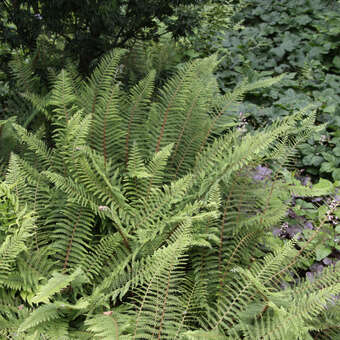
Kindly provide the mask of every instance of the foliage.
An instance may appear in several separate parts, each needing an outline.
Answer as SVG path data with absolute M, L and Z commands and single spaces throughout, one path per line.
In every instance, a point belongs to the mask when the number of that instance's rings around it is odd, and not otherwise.
M 238 30 L 242 28 L 242 20 L 236 21 L 235 18 L 236 14 L 246 5 L 243 0 L 238 1 L 226 0 L 210 0 L 203 6 L 201 6 L 200 11 L 201 21 L 199 26 L 194 30 L 194 34 L 188 36 L 186 40 L 184 40 L 187 44 L 184 43 L 184 52 L 191 57 L 200 56 L 205 54 L 209 55 L 218 51 L 225 52 L 222 46 L 222 42 L 226 31 Z
M 6 217 L 10 200 L 10 220 L 19 221 L 16 217 L 26 207 L 34 212 L 35 218 L 21 228 L 17 221 L 11 229 L 2 217 L 1 226 L 4 240 L 0 247 L 0 256 L 9 247 L 8 270 L 1 277 L 1 294 L 0 329 L 3 335 L 17 339 L 242 339 L 309 339 L 315 334 L 325 339 L 339 335 L 338 324 L 339 264 L 332 266 L 314 279 L 287 284 L 299 264 L 313 254 L 312 242 L 329 222 L 324 218 L 338 207 L 333 203 L 319 220 L 313 233 L 305 242 L 289 241 L 272 251 L 261 244 L 267 232 L 282 221 L 289 206 L 290 195 L 310 196 L 331 194 L 330 188 L 309 189 L 292 181 L 285 169 L 297 144 L 319 129 L 314 124 L 315 115 L 309 107 L 258 131 L 245 136 L 227 110 L 240 104 L 246 92 L 275 84 L 281 78 L 269 78 L 250 83 L 243 82 L 232 91 L 220 96 L 212 71 L 217 64 L 216 56 L 184 64 L 160 89 L 154 89 L 154 70 L 126 92 L 117 77 L 123 52 L 117 51 L 106 56 L 87 82 L 78 82 L 65 70 L 58 75 L 49 94 L 39 100 L 34 94 L 31 99 L 36 108 L 45 112 L 53 121 L 53 148 L 45 143 L 43 131 L 33 135 L 18 124 L 12 124 L 27 149 L 19 155 L 12 154 L 6 180 L 0 187 L 3 192 L 0 211 Z M 271 160 L 273 179 L 260 167 Z M 9 248 L 12 232 L 19 246 Z
M 319 0 L 307 1 L 285 0 L 281 1 L 267 0 L 245 1 L 242 9 L 232 18 L 236 22 L 242 21 L 243 29 L 238 30 L 225 30 L 224 40 L 218 50 L 225 56 L 217 72 L 220 88 L 225 91 L 245 77 L 252 81 L 265 76 L 274 76 L 286 72 L 286 80 L 268 89 L 260 89 L 247 97 L 240 110 L 249 118 L 250 126 L 258 127 L 276 119 L 287 115 L 313 102 L 318 106 L 317 124 L 327 123 L 327 130 L 310 137 L 300 148 L 300 156 L 296 165 L 301 169 L 306 169 L 307 173 L 315 178 L 322 177 L 335 180 L 340 180 L 339 164 L 340 160 L 339 130 L 340 125 L 339 116 L 339 85 L 340 81 L 339 64 L 339 27 L 340 19 L 339 2 Z M 195 48 L 201 53 L 200 44 Z M 220 35 L 215 42 L 219 46 Z
M 16 122 L 32 131 L 45 130 L 47 135 L 47 144 L 53 145 L 51 137 L 53 128 L 51 124 L 53 113 L 38 109 L 32 106 L 31 101 L 46 96 L 47 92 L 51 90 L 50 84 L 55 80 L 56 76 L 63 67 L 77 79 L 77 73 L 72 63 L 61 65 L 57 53 L 49 43 L 49 39 L 38 39 L 39 59 L 34 55 L 25 56 L 19 51 L 12 52 L 11 59 L 6 59 L 8 64 L 3 75 L 3 95 L 0 99 L 3 109 L 0 115 L 2 119 L 0 133 L 0 142 L 3 146 L 0 150 L 0 157 L 3 161 L 2 169 L 5 168 L 11 151 L 18 152 L 19 145 L 12 127 L 8 119 L 12 120 L 16 115 Z M 151 70 L 155 70 L 155 84 L 158 88 L 163 84 L 184 60 L 182 45 L 175 41 L 167 34 L 160 37 L 159 41 L 137 41 L 121 60 L 119 71 L 117 75 L 124 88 L 128 88 L 148 75 Z M 10 51 L 4 44 L 4 54 Z M 30 92 L 30 100 L 25 96 Z
M 15 39 L 15 26 L 11 24 L 8 16 L 3 11 L 3 21 L 4 33 L 9 34 L 9 40 L 13 39 L 12 44 L 0 43 L 0 67 L 2 71 L 0 75 L 0 102 L 1 106 L 0 119 L 5 121 L 14 114 L 17 118 L 17 122 L 32 131 L 36 131 L 43 127 L 51 137 L 53 128 L 50 123 L 50 117 L 33 108 L 30 102 L 26 100 L 24 95 L 26 91 L 33 92 L 39 96 L 44 96 L 50 89 L 50 84 L 63 67 L 73 73 L 74 67 L 71 61 L 71 54 L 67 52 L 67 45 L 65 45 L 65 38 L 62 34 L 58 35 L 45 34 L 45 26 L 40 27 L 41 31 L 37 36 L 34 43 L 35 47 L 30 49 L 12 49 L 19 43 Z M 146 76 L 152 68 L 156 70 L 156 86 L 161 86 L 164 82 L 174 71 L 176 66 L 188 58 L 190 51 L 183 53 L 183 49 L 178 42 L 173 41 L 170 34 L 165 34 L 168 29 L 165 23 L 159 22 L 157 34 L 159 41 L 146 41 L 138 40 L 128 44 L 129 52 L 121 63 L 122 72 L 119 78 L 126 84 L 132 84 Z M 230 5 L 221 7 L 216 1 L 211 1 L 205 6 L 190 7 L 191 16 L 196 15 L 196 20 L 203 18 L 207 23 L 199 31 L 216 31 L 216 27 L 226 27 L 229 18 L 224 18 L 225 14 L 231 15 L 233 7 Z M 10 125 L 6 124 L 0 132 L 0 143 L 7 146 L 0 150 L 0 157 L 6 165 L 10 151 L 19 149 Z M 188 22 L 190 30 L 195 28 L 189 17 L 185 17 L 185 12 L 179 11 L 183 17 L 176 20 L 183 23 Z M 39 16 L 35 16 L 33 21 L 20 22 L 24 25 L 42 24 Z M 167 19 L 167 24 L 178 31 L 174 24 L 173 19 Z M 214 23 L 218 11 L 220 20 L 218 24 Z M 83 9 L 79 15 L 89 14 Z M 25 11 L 25 7 L 19 7 L 20 11 Z M 17 6 L 18 2 L 7 5 Z M 30 1 L 31 10 L 35 5 Z M 26 33 L 23 38 L 30 38 Z M 57 25 L 63 25 L 60 21 Z M 89 53 L 84 54 L 87 58 Z M 49 142 L 52 138 L 48 137 Z
M 291 205 L 284 222 L 280 226 L 276 226 L 273 230 L 274 239 L 267 238 L 265 242 L 274 243 L 280 243 L 276 236 L 278 236 L 283 240 L 297 237 L 297 242 L 304 242 L 312 235 L 319 220 L 327 211 L 323 203 L 326 199 L 330 205 L 332 201 L 326 197 L 306 197 L 293 195 L 291 201 Z M 331 266 L 335 263 L 340 260 L 340 230 L 338 226 L 339 210 L 337 207 L 333 213 L 327 215 L 327 222 L 324 228 L 312 242 L 315 250 L 315 255 L 307 259 L 301 268 L 309 277 L 313 277 L 314 273 L 322 271 L 324 267 Z M 339 181 L 333 183 L 325 179 L 321 179 L 315 184 L 311 184 L 311 177 L 298 175 L 292 181 L 299 185 L 309 186 L 314 190 L 338 191 Z M 340 200 L 337 194 L 334 198 L 336 202 Z
M 47 130 L 49 126 L 48 117 L 33 107 L 29 100 L 25 99 L 25 93 L 28 91 L 38 96 L 44 95 L 48 91 L 48 87 L 43 87 L 46 83 L 47 79 L 43 79 L 43 71 L 39 76 L 36 71 L 43 66 L 50 70 L 50 78 L 53 79 L 53 70 L 57 71 L 58 67 L 54 62 L 54 58 L 49 58 L 49 62 L 37 65 L 34 56 L 25 57 L 21 51 L 16 51 L 11 53 L 11 59 L 4 58 L 9 63 L 2 74 L 3 82 L 0 81 L 0 102 L 1 106 L 0 117 L 0 158 L 5 165 L 7 162 L 11 151 L 17 151 L 21 147 L 17 142 L 16 136 L 10 123 L 15 118 L 17 123 L 25 127 L 37 131 L 43 124 Z M 3 50 L 8 51 L 7 47 L 3 44 Z M 48 60 L 47 54 L 44 60 Z
M 37 41 L 43 36 L 49 37 L 51 48 L 56 50 L 61 56 L 61 63 L 68 57 L 79 63 L 79 68 L 82 74 L 88 75 L 93 62 L 114 47 L 123 47 L 132 43 L 137 39 L 141 40 L 157 38 L 158 34 L 157 30 L 160 22 L 167 26 L 167 31 L 172 32 L 175 37 L 186 35 L 198 24 L 199 19 L 195 10 L 191 5 L 204 3 L 204 1 L 192 0 L 183 0 L 172 2 L 162 0 L 148 1 L 123 0 L 87 1 L 85 6 L 80 6 L 78 0 L 57 1 L 39 0 L 26 0 L 10 1 L 6 0 L 1 2 L 0 10 L 4 19 L 0 25 L 0 37 L 14 49 L 21 46 L 31 54 L 35 53 L 38 60 L 40 56 Z

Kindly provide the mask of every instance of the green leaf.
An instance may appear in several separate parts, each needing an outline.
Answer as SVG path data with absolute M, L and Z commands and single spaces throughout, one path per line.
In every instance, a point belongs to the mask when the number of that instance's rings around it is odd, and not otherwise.
M 334 180 L 340 180 L 340 168 L 337 168 L 339 169 L 335 169 L 332 173 L 332 176 Z
M 313 186 L 313 189 L 318 190 L 322 190 L 325 194 L 331 192 L 333 189 L 333 184 L 329 180 L 321 178 L 318 183 Z
M 324 160 L 323 157 L 315 155 L 315 156 L 312 157 L 312 165 L 316 166 L 316 167 L 321 165 Z
M 323 110 L 324 112 L 329 113 L 334 113 L 337 107 L 337 105 L 333 104 L 326 106 Z
M 54 294 L 59 293 L 62 289 L 67 287 L 76 277 L 82 274 L 82 270 L 79 268 L 71 274 L 67 275 L 55 272 L 50 280 L 44 285 L 40 287 L 39 291 L 36 296 L 32 299 L 32 302 L 35 303 L 43 302 L 48 303 L 50 299 Z
M 190 49 L 185 51 L 185 55 L 190 56 L 188 57 L 194 58 L 199 56 L 199 52 L 198 54 L 194 49 Z
M 337 162 L 337 158 L 333 155 L 328 152 L 322 152 L 322 157 L 323 155 L 324 159 L 331 163 L 332 163 L 336 164 Z
M 303 157 L 302 161 L 304 165 L 312 165 L 312 162 L 313 154 L 308 154 L 307 156 Z
M 312 153 L 313 153 L 314 149 L 311 145 L 307 143 L 304 143 L 297 147 L 301 150 L 301 151 L 303 154 L 308 155 Z
M 323 162 L 320 168 L 320 171 L 323 172 L 332 172 L 334 169 L 334 165 L 328 162 Z
M 296 18 L 297 23 L 299 23 L 301 25 L 305 25 L 311 21 L 312 20 L 310 16 L 306 15 L 301 15 L 297 17 Z
M 324 245 L 318 245 L 315 250 L 316 256 L 316 260 L 319 261 L 323 259 L 332 253 L 332 248 Z
M 336 68 L 340 69 L 340 56 L 335 56 L 333 60 L 333 63 Z
M 335 216 L 339 217 L 340 219 L 340 208 L 336 208 L 334 212 Z
M 340 146 L 338 146 L 333 149 L 333 153 L 337 156 L 340 156 Z

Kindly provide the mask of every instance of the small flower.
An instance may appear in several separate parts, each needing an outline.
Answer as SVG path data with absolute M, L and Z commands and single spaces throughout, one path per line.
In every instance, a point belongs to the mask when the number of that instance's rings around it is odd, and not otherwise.
M 238 132 L 243 133 L 247 131 L 247 128 L 246 127 L 248 123 L 246 118 L 244 116 L 243 112 L 239 112 L 239 121 L 237 129 Z
M 24 307 L 24 305 L 22 304 L 18 306 L 18 310 L 22 310 Z
M 252 177 L 254 181 L 262 181 L 266 179 L 271 175 L 272 171 L 272 170 L 264 166 L 263 166 L 260 165 L 255 168 L 255 171 Z
M 284 290 L 289 288 L 290 286 L 288 282 L 284 281 L 282 281 L 280 285 L 280 287 Z
M 323 265 L 318 263 L 314 263 L 310 268 L 312 272 L 317 273 L 321 273 L 323 271 L 324 267 Z
M 331 259 L 327 257 L 322 260 L 322 261 L 325 265 L 329 265 L 332 264 L 332 259 Z
M 308 221 L 308 222 L 305 223 L 304 226 L 306 229 L 311 229 L 312 231 L 313 227 L 313 224 L 312 223 Z
M 288 212 L 288 216 L 293 219 L 294 219 L 298 216 L 297 215 L 292 209 L 289 209 Z
M 41 15 L 38 13 L 39 14 L 34 14 L 34 17 L 39 20 L 42 20 L 43 19 Z
M 292 226 L 287 228 L 286 231 L 286 232 L 289 236 L 289 237 L 293 238 L 293 237 L 301 232 L 301 230 L 298 226 L 294 225 Z M 299 235 L 298 238 L 299 240 L 301 237 L 301 235 Z
M 247 131 L 245 127 L 238 127 L 237 130 L 240 134 L 241 132 L 241 134 L 246 132 Z
M 300 179 L 301 184 L 304 186 L 309 186 L 311 183 L 311 177 L 307 176 L 302 176 Z
M 327 140 L 327 136 L 326 135 L 322 135 L 321 134 L 320 139 L 321 144 L 325 143 Z
M 276 228 L 272 230 L 274 231 L 272 232 L 274 236 L 280 237 L 282 233 L 281 229 L 280 228 Z
M 98 205 L 98 210 L 101 211 L 105 211 L 109 209 L 109 207 L 107 206 L 100 205 L 99 207 Z
M 280 230 L 281 228 L 281 231 L 286 231 L 288 227 L 289 227 L 288 222 L 284 222 L 281 226 Z
M 103 314 L 109 316 L 113 314 L 113 311 L 105 311 L 107 312 L 103 312 Z
M 306 277 L 310 280 L 308 281 L 313 282 L 314 280 L 314 276 L 315 274 L 311 272 L 307 272 L 306 275 Z

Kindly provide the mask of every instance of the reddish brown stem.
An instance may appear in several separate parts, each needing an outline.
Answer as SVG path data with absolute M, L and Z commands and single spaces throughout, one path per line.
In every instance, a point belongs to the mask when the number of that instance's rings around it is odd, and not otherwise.
M 65 272 L 68 265 L 69 258 L 75 234 L 78 224 L 81 214 L 82 211 L 80 210 L 78 214 L 77 219 L 74 225 L 72 233 L 67 250 L 67 251 L 64 263 L 63 270 Z

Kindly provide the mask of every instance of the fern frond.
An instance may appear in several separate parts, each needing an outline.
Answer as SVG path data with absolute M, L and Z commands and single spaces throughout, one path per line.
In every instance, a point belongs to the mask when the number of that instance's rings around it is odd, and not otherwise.
M 47 167 L 52 165 L 52 156 L 45 143 L 31 133 L 30 133 L 25 129 L 19 125 L 17 124 L 13 124 L 14 129 L 15 127 L 16 132 L 19 136 L 20 139 L 27 144 L 28 148 L 37 155 L 38 159 L 41 161 L 43 166 Z
M 51 321 L 59 319 L 60 317 L 59 311 L 57 306 L 53 304 L 49 304 L 41 306 L 33 311 L 29 317 L 25 319 L 23 323 L 20 326 L 18 330 L 20 332 L 24 332 L 30 329 L 31 328 L 36 327 L 42 324 L 46 324 L 51 322 Z
M 144 140 L 145 132 L 143 127 L 147 120 L 148 116 L 148 110 L 151 100 L 151 96 L 154 89 L 155 72 L 151 71 L 146 78 L 142 80 L 130 90 L 130 93 L 127 102 L 122 109 L 122 126 L 125 132 L 126 130 L 125 145 L 125 164 L 127 164 L 130 158 L 129 154 L 131 146 L 135 141 L 139 146 L 144 146 Z
M 90 243 L 92 236 L 92 230 L 94 222 L 94 217 L 91 211 L 76 204 L 67 204 L 60 213 L 57 221 L 55 221 L 55 228 L 51 236 L 52 242 L 52 247 L 55 257 L 59 260 L 62 265 L 64 271 L 78 267 L 87 253 L 88 249 L 88 244 Z M 50 219 L 50 223 L 53 223 L 54 221 Z
M 170 338 L 176 334 L 177 326 L 180 322 L 181 308 L 181 303 L 177 295 L 179 285 L 183 279 L 183 267 L 185 263 L 184 251 L 188 245 L 189 238 L 185 236 L 165 248 L 159 250 L 158 263 L 151 269 L 152 275 L 148 282 L 145 282 L 141 288 L 137 291 L 139 298 L 137 301 L 138 307 L 135 318 L 134 333 L 133 339 L 142 337 L 148 339 L 155 336 L 159 338 L 165 337 Z M 153 315 L 152 319 L 149 319 L 150 311 Z
M 111 311 L 103 313 L 111 313 L 111 315 L 106 315 L 104 314 L 100 315 L 96 315 L 86 320 L 85 323 L 90 331 L 94 334 L 94 339 L 111 340 L 127 340 L 131 337 L 128 335 L 124 335 L 125 332 L 131 328 L 131 322 L 128 316 L 120 314 L 115 311 Z M 118 313 L 118 317 L 116 316 Z
M 178 73 L 172 77 L 160 92 L 159 97 L 159 101 L 152 105 L 149 120 L 147 124 L 148 128 L 147 132 L 149 136 L 148 150 L 152 150 L 157 153 L 162 147 L 173 142 L 175 137 L 174 132 L 176 127 L 182 120 L 183 115 L 185 111 L 185 105 L 190 93 L 190 86 L 195 78 L 195 70 L 200 66 L 199 62 L 193 62 L 184 65 Z
M 48 303 L 52 296 L 57 293 L 60 293 L 60 291 L 68 286 L 76 277 L 81 275 L 82 273 L 81 269 L 78 268 L 72 273 L 68 275 L 55 272 L 52 277 L 45 285 L 41 286 L 38 292 L 34 297 L 31 302 L 37 303 L 41 302 Z M 56 305 L 53 307 L 57 307 Z
M 19 209 L 18 204 L 14 201 L 14 209 L 13 213 L 16 218 L 15 225 L 16 228 L 10 233 L 8 233 L 0 246 L 0 261 L 1 265 L 0 274 L 0 281 L 6 280 L 6 278 L 12 269 L 19 254 L 27 250 L 27 245 L 31 238 L 34 230 L 34 224 L 35 222 L 32 213 L 28 213 L 25 209 Z M 6 194 L 6 188 L 4 184 L 1 183 L 0 194 Z
M 54 111 L 56 115 L 54 118 L 54 122 L 56 126 L 63 126 L 63 124 L 67 123 L 72 116 L 74 112 L 74 106 L 76 102 L 76 95 L 73 86 L 72 81 L 70 76 L 66 70 L 62 70 L 58 76 L 51 93 L 50 103 L 48 104 L 55 106 Z
M 113 83 L 117 80 L 116 78 L 118 71 L 117 67 L 120 60 L 123 54 L 125 53 L 124 50 L 116 50 L 109 53 L 103 57 L 100 63 L 94 71 L 92 75 L 89 80 L 88 84 L 85 85 L 84 90 L 80 98 L 80 101 L 84 107 L 86 113 L 94 114 L 97 110 L 96 106 L 98 103 L 101 97 Z
M 34 76 L 34 71 L 32 65 L 29 61 L 25 60 L 24 56 L 17 53 L 13 55 L 13 57 L 9 65 L 10 65 L 13 76 L 17 79 L 17 83 L 21 88 L 24 92 L 33 92 L 37 84 L 38 79 L 37 76 Z

